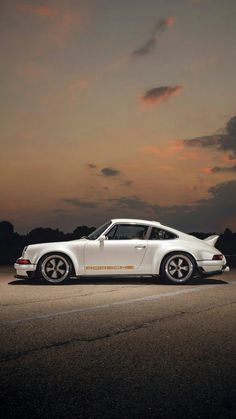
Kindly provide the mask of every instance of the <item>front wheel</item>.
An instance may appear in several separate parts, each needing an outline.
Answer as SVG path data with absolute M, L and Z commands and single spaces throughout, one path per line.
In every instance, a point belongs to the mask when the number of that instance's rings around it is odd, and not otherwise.
M 49 254 L 51 255 L 46 255 L 41 261 L 39 265 L 39 272 L 42 278 L 48 282 L 55 284 L 61 283 L 62 282 L 70 277 L 72 270 L 72 265 L 70 261 L 66 256 L 59 254 Z
M 182 253 L 171 254 L 166 256 L 163 260 L 160 271 L 161 276 L 173 283 L 177 284 L 181 284 L 185 283 L 190 280 L 193 275 L 195 268 L 195 264 L 194 260 L 190 255 Z

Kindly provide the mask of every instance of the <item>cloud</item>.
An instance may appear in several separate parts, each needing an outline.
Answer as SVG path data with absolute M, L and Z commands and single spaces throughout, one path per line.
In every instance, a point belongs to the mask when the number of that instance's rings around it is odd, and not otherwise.
M 169 17 L 164 19 L 160 19 L 154 26 L 149 38 L 144 43 L 144 44 L 139 47 L 135 50 L 133 51 L 131 55 L 135 57 L 148 55 L 149 54 L 154 50 L 159 39 L 159 36 L 170 27 L 173 25 L 174 21 L 174 17 Z
M 130 186 L 134 183 L 133 182 L 132 180 L 128 180 L 128 179 L 124 181 L 122 185 L 125 186 L 129 187 Z
M 113 213 L 119 213 L 119 216 L 130 216 L 133 218 L 155 218 L 168 225 L 176 226 L 176 228 L 183 229 L 187 231 L 193 231 L 197 229 L 201 231 L 207 230 L 208 231 L 212 230 L 219 231 L 227 226 L 232 220 L 236 224 L 236 200 L 232 199 L 236 194 L 236 180 L 227 181 L 208 188 L 209 198 L 196 201 L 191 205 L 178 205 L 162 206 L 157 204 L 153 204 L 144 200 L 137 196 L 125 197 L 123 196 L 107 200 L 115 205 L 112 209 Z
M 148 144 L 144 146 L 142 146 L 139 150 L 140 153 L 145 154 L 149 154 L 155 156 L 155 155 L 160 156 L 165 156 L 169 157 L 170 155 L 177 154 L 183 149 L 183 145 L 182 140 L 171 140 L 165 147 L 161 147 L 154 144 Z M 186 153 L 183 155 L 183 159 L 189 154 L 190 158 L 196 156 L 196 153 L 190 152 L 192 153 Z M 178 158 L 182 159 L 181 157 Z
M 70 8 L 70 4 L 65 2 L 64 5 L 60 3 L 56 6 L 49 5 L 45 6 L 34 5 L 25 3 L 19 3 L 17 6 L 18 11 L 24 13 L 30 14 L 42 20 L 47 23 L 48 27 L 46 33 L 44 27 L 44 32 L 50 40 L 59 44 L 63 44 L 70 37 L 72 33 L 78 26 L 81 21 L 81 17 L 77 10 L 71 7 Z
M 214 173 L 229 172 L 236 172 L 236 165 L 229 167 L 222 167 L 216 166 L 212 168 L 211 167 L 211 172 Z
M 142 210 L 147 208 L 148 206 L 150 209 L 150 204 L 147 203 L 147 202 L 136 196 L 127 197 L 121 196 L 123 197 L 115 198 L 111 198 L 107 200 L 110 202 L 115 203 L 115 205 L 123 209 L 139 210 L 142 209 Z
M 183 140 L 183 143 L 188 146 L 197 147 L 201 147 L 203 148 L 208 147 L 212 147 L 210 146 L 216 147 L 220 145 L 220 140 L 221 142 L 222 135 L 214 135 L 210 136 L 207 136 L 197 137 L 190 140 Z
M 233 116 L 227 123 L 223 130 L 222 134 L 216 134 L 189 139 L 183 140 L 183 144 L 190 147 L 198 147 L 209 148 L 211 147 L 219 151 L 226 151 L 231 153 L 230 158 L 232 161 L 236 155 L 236 116 Z
M 91 169 L 95 169 L 98 167 L 94 164 L 92 163 L 88 163 L 90 164 L 87 164 L 87 168 L 88 167 Z
M 178 157 L 178 160 L 197 160 L 199 157 L 197 153 L 193 152 L 188 152 L 184 153 Z
M 178 95 L 183 88 L 182 86 L 178 85 L 172 87 L 170 86 L 163 86 L 150 89 L 143 95 L 141 99 L 145 104 L 152 105 L 157 105 L 161 103 L 161 102 L 169 99 L 170 97 Z
M 100 172 L 103 176 L 108 177 L 114 177 L 119 175 L 120 173 L 120 171 L 111 167 L 106 167 L 102 169 L 101 170 Z
M 133 184 L 133 181 L 129 179 L 125 179 L 121 171 L 112 167 L 105 167 L 98 171 L 96 170 L 96 175 L 98 176 L 102 175 L 102 177 L 109 178 L 116 178 L 120 179 L 120 185 L 123 186 L 129 187 L 130 186 Z M 96 165 L 92 163 L 85 165 L 88 167 L 92 170 L 93 170 L 98 169 Z M 109 190 L 109 188 L 105 186 L 105 188 L 103 189 Z
M 88 208 L 93 209 L 91 208 L 96 208 L 100 205 L 99 204 L 98 202 L 86 201 L 82 200 L 79 198 L 64 198 L 60 200 L 66 203 L 74 206 L 84 208 Z

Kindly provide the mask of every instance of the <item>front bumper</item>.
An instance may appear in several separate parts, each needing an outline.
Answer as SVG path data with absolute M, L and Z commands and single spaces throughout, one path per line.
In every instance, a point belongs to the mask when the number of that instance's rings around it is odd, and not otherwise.
M 36 264 L 26 264 L 24 265 L 15 263 L 14 266 L 16 273 L 15 277 L 18 278 L 31 278 L 35 275 L 37 266 Z

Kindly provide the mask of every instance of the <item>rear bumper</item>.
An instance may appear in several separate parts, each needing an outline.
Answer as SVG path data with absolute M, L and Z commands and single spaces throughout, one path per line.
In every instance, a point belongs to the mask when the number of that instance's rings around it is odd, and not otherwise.
M 226 260 L 218 261 L 212 260 L 208 260 L 210 261 L 199 261 L 197 262 L 198 268 L 198 270 L 201 276 L 209 276 L 218 275 L 229 271 L 230 269 L 226 264 Z M 222 263 L 223 261 L 223 265 Z

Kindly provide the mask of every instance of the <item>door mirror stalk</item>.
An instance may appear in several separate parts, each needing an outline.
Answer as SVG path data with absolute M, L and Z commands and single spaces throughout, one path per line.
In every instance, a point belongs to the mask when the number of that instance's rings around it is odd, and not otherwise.
M 102 244 L 106 239 L 107 241 L 107 237 L 104 235 L 103 235 L 99 237 L 99 240 Z

